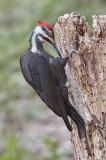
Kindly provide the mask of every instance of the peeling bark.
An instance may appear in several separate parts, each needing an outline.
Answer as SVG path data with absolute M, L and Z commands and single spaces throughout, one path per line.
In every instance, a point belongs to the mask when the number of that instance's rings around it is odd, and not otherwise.
M 55 26 L 55 29 L 58 35 L 59 43 L 59 47 L 63 57 L 67 55 L 70 51 L 72 46 L 72 40 L 78 35 L 78 40 L 77 49 L 82 55 L 73 54 L 72 58 L 70 58 L 68 63 L 65 68 L 65 69 L 70 86 L 68 87 L 70 103 L 72 104 L 84 119 L 86 123 L 86 133 L 84 139 L 80 140 L 77 133 L 77 129 L 74 122 L 70 121 L 73 127 L 73 130 L 71 134 L 71 141 L 73 146 L 74 152 L 74 160 L 106 160 L 106 128 L 105 124 L 106 116 L 106 15 L 97 17 L 98 16 L 93 16 L 93 32 L 90 31 L 90 27 L 86 21 L 85 17 L 80 14 L 74 12 L 70 15 L 66 14 L 63 16 L 59 17 L 58 21 Z

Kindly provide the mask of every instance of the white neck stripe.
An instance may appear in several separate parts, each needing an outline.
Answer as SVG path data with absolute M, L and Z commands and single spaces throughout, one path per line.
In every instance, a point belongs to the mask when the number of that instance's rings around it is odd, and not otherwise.
M 36 41 L 36 37 L 38 33 L 42 34 L 43 36 L 48 38 L 52 40 L 50 41 L 54 41 L 49 37 L 48 37 L 46 33 L 42 30 L 41 26 L 37 26 L 34 30 L 33 34 L 31 38 L 31 50 L 34 54 L 38 49 L 37 48 Z M 38 36 L 39 40 L 42 42 L 46 42 L 47 43 L 42 37 Z M 47 27 L 47 29 L 48 29 L 48 28 Z

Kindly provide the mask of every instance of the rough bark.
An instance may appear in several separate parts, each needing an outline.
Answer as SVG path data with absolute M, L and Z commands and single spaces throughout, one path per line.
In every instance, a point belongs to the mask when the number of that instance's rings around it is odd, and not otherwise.
M 72 46 L 72 41 L 77 35 L 78 37 L 77 49 L 82 55 L 73 54 L 72 58 L 70 58 L 68 63 L 65 68 L 68 80 L 69 85 L 68 87 L 70 103 L 73 105 L 84 119 L 86 123 L 86 133 L 83 139 L 81 141 L 78 136 L 76 125 L 71 121 L 72 127 L 73 125 L 73 130 L 71 134 L 71 141 L 73 146 L 74 154 L 74 160 L 106 160 L 106 132 L 105 128 L 106 112 L 106 15 L 97 17 L 98 16 L 93 16 L 93 32 L 90 31 L 90 28 L 84 16 L 73 12 L 71 15 L 66 14 L 63 16 L 59 17 L 58 21 L 55 26 L 55 29 L 58 35 L 59 43 L 59 47 L 63 57 L 67 55 L 70 51 Z

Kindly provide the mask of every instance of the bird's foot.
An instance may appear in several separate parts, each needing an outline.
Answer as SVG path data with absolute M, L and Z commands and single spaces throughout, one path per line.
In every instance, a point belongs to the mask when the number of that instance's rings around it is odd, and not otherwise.
M 102 138 L 104 138 L 104 135 L 106 135 L 105 132 L 106 134 L 105 125 L 106 117 L 106 113 L 103 112 L 102 115 L 102 125 L 101 123 L 94 114 L 93 116 L 92 114 L 92 120 L 93 124 L 95 124 L 97 129 L 98 129 L 99 132 Z
M 97 117 L 95 115 L 91 114 L 92 119 L 91 123 L 94 124 L 99 132 L 99 133 L 103 139 L 103 132 L 102 131 L 104 127 L 101 127 L 100 124 L 101 124 Z
M 73 53 L 82 54 L 80 53 L 76 50 L 78 38 L 77 35 L 73 40 L 72 45 L 72 49 L 68 55 L 69 58 L 71 55 L 71 58 Z
M 95 115 L 91 113 L 90 109 L 88 107 L 87 105 L 87 107 L 92 119 L 91 123 L 92 124 L 96 127 L 99 132 L 99 133 L 103 139 L 104 135 L 103 137 L 104 134 L 102 133 L 105 132 L 105 127 L 106 117 L 106 113 L 103 112 L 102 115 L 102 121 L 103 123 L 101 127 L 101 123 Z M 89 125 L 91 126 L 93 125 Z

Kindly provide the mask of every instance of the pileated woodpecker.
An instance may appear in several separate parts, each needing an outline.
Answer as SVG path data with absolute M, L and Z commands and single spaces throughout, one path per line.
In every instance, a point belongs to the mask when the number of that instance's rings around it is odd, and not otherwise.
M 72 128 L 69 122 L 68 117 L 68 116 L 72 118 L 72 120 L 76 123 L 78 130 L 78 134 L 81 140 L 82 136 L 82 132 L 85 127 L 85 123 L 83 119 L 76 110 L 70 103 L 68 99 L 68 93 L 67 89 L 65 85 L 67 81 L 67 79 L 64 68 L 69 58 L 74 52 L 79 53 L 79 52 L 75 50 L 76 48 L 76 39 L 73 40 L 72 49 L 68 56 L 64 58 L 63 59 L 56 45 L 54 37 L 54 33 L 52 27 L 48 24 L 44 22 L 40 21 L 39 20 L 38 24 L 33 31 L 29 41 L 30 43 L 30 47 L 26 53 L 21 56 L 20 61 L 21 69 L 24 77 L 28 83 L 36 92 L 40 97 L 45 104 L 57 115 L 63 118 L 64 121 L 69 131 L 72 131 Z M 57 52 L 58 56 L 59 57 L 55 58 L 45 51 L 42 44 L 45 42 L 46 43 L 53 49 Z

